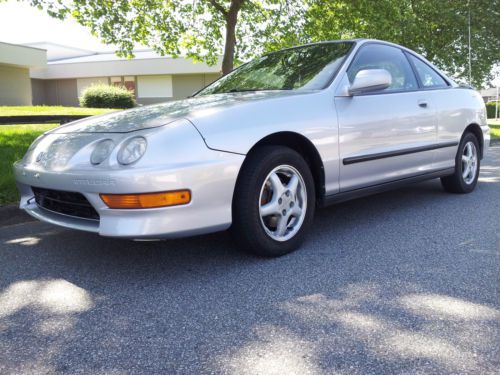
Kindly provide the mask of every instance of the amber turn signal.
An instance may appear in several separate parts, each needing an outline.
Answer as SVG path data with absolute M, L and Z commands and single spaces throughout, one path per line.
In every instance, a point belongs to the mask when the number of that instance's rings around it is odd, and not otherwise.
M 103 201 L 109 208 L 116 209 L 133 209 L 154 208 L 188 204 L 191 200 L 191 192 L 188 190 L 180 190 L 178 191 L 172 191 L 152 193 L 134 194 L 100 194 L 100 196 Z

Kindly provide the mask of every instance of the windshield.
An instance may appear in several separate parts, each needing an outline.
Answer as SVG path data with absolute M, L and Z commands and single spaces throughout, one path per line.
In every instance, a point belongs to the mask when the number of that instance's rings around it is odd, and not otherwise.
M 351 48 L 353 42 L 334 42 L 310 45 L 279 51 L 263 56 L 243 65 L 200 91 L 196 96 L 222 93 L 248 91 L 277 90 L 316 90 L 325 88 L 331 81 Z

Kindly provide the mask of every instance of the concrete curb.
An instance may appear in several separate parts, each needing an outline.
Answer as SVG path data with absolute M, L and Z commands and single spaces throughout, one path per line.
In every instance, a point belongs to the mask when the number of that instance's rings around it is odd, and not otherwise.
M 27 222 L 33 221 L 37 220 L 30 216 L 22 210 L 18 208 L 17 204 L 10 204 L 6 205 L 0 206 L 0 227 Z

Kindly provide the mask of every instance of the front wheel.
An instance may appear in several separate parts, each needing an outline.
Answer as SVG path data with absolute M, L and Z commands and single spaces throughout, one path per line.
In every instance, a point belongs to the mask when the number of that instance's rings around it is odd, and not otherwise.
M 245 163 L 238 179 L 233 204 L 233 230 L 238 242 L 243 244 L 245 249 L 259 255 L 272 257 L 284 255 L 298 248 L 304 240 L 305 234 L 313 218 L 315 205 L 315 196 L 314 181 L 308 165 L 300 154 L 291 149 L 281 146 L 264 146 L 254 151 Z
M 471 133 L 466 133 L 460 143 L 457 153 L 455 163 L 455 174 L 441 178 L 442 185 L 445 190 L 449 192 L 462 194 L 472 192 L 476 186 L 480 169 L 479 146 L 478 141 L 475 135 Z

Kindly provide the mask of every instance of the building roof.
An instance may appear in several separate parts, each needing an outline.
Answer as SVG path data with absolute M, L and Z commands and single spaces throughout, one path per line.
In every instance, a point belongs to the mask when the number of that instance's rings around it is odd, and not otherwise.
M 183 57 L 174 58 L 170 56 L 161 56 L 150 49 L 142 49 L 134 50 L 134 58 L 130 59 L 118 57 L 113 51 L 97 52 L 48 42 L 30 43 L 30 46 L 42 46 L 47 49 L 49 60 L 47 65 L 42 68 L 31 69 L 31 77 L 42 79 L 56 79 L 85 78 L 111 76 L 139 75 L 184 74 L 216 73 L 220 72 L 220 62 L 214 66 L 209 66 L 204 63 L 196 63 L 190 59 Z
M 0 42 L 0 64 L 6 64 L 14 66 L 25 67 L 40 67 L 45 66 L 46 62 L 46 51 L 42 49 L 13 44 L 2 42 Z
M 70 58 L 61 59 L 49 62 L 52 64 L 58 64 L 81 63 L 93 62 L 114 61 L 126 61 L 130 59 L 119 57 L 113 52 L 98 52 L 93 54 Z M 134 59 L 138 60 L 143 59 L 154 59 L 161 58 L 159 59 L 172 58 L 169 56 L 162 56 L 158 54 L 151 50 L 135 50 L 134 53 Z
M 49 62 L 62 59 L 78 57 L 79 56 L 85 56 L 95 54 L 96 52 L 91 50 L 70 46 L 60 44 L 56 43 L 43 41 L 44 42 L 25 43 L 22 45 L 43 49 L 47 51 L 47 59 Z

